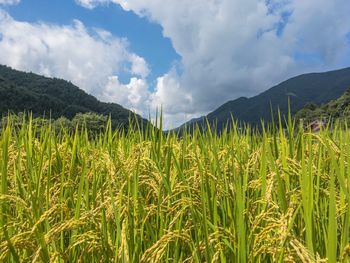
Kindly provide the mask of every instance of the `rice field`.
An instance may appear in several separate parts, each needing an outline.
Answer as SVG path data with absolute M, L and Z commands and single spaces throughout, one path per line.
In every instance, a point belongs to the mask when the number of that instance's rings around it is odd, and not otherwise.
M 36 128 L 29 119 L 19 128 L 13 126 L 10 119 L 0 134 L 0 167 L 1 179 L 0 202 L 0 262 L 241 262 L 350 262 L 350 131 L 346 128 L 325 129 L 318 133 L 312 133 L 299 128 L 289 118 L 286 130 L 280 125 L 256 133 L 249 128 L 239 129 L 234 125 L 228 133 L 225 129 L 220 136 L 210 130 L 203 132 L 196 130 L 192 135 L 185 134 L 180 138 L 174 134 L 164 134 L 150 127 L 145 131 L 136 130 L 125 133 L 111 130 L 109 122 L 105 131 L 93 138 L 84 128 L 68 134 L 63 128 L 58 134 L 51 126 Z

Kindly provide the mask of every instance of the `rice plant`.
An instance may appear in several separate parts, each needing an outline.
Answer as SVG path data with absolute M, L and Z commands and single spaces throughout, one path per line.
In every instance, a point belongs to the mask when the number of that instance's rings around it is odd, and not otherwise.
M 153 128 L 130 130 L 126 132 L 112 131 L 110 122 L 104 131 L 93 136 L 85 129 L 78 128 L 73 132 L 53 129 L 50 124 L 44 127 L 37 127 L 29 118 L 19 127 L 12 125 L 10 116 L 0 135 L 0 171 L 1 175 L 0 210 L 0 262 L 282 262 L 350 262 L 350 131 L 346 128 L 334 127 L 314 134 L 299 127 L 289 118 L 285 130 L 281 124 L 256 131 L 247 126 L 243 130 L 234 124 L 217 135 L 215 129 L 200 130 L 196 128 L 191 134 L 184 132 L 181 137 L 174 133 L 164 134 Z

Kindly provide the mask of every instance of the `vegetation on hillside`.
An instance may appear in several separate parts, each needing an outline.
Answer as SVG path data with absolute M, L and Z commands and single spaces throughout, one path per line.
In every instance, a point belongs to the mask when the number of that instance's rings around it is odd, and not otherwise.
M 41 128 L 45 128 L 49 125 L 51 125 L 53 131 L 59 134 L 62 129 L 66 132 L 71 133 L 77 129 L 85 128 L 89 134 L 94 135 L 98 134 L 104 131 L 108 121 L 108 117 L 94 113 L 88 112 L 90 113 L 79 113 L 71 120 L 64 117 L 61 117 L 55 120 L 51 120 L 46 118 L 41 117 L 33 118 L 32 122 L 39 132 Z M 28 118 L 31 118 L 31 114 L 20 113 L 17 115 L 11 115 L 10 117 L 12 126 L 17 129 L 21 129 L 20 128 L 27 123 Z M 9 116 L 3 117 L 0 121 L 0 130 L 5 128 L 9 120 Z
M 317 120 L 323 120 L 326 122 L 339 122 L 345 124 L 350 124 L 350 89 L 348 89 L 339 99 L 333 100 L 328 103 L 318 106 L 314 104 L 308 104 L 294 116 L 298 119 L 303 119 L 307 123 Z
M 58 137 L 50 124 L 42 128 L 36 137 L 32 135 L 37 131 L 31 119 L 17 130 L 11 118 L 0 134 L 0 170 L 1 176 L 0 201 L 0 262 L 242 262 L 350 262 L 350 131 L 346 129 L 323 130 L 317 134 L 306 132 L 302 129 L 293 130 L 295 126 L 289 118 L 286 131 L 281 127 L 257 133 L 248 128 L 240 131 L 235 125 L 228 134 L 225 129 L 219 138 L 215 131 L 207 130 L 204 134 L 197 130 L 191 135 L 185 133 L 180 139 L 173 133 L 164 134 L 151 127 L 145 131 L 129 130 L 127 134 L 112 130 L 110 121 L 103 132 L 92 138 L 83 130 L 71 133 L 62 131 Z

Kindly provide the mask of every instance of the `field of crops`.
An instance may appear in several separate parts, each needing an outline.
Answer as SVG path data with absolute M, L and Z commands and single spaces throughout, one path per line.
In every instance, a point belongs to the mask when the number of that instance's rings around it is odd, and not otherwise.
M 106 131 L 93 138 L 84 130 L 70 134 L 62 130 L 58 135 L 48 127 L 37 129 L 28 121 L 20 128 L 11 127 L 11 121 L 0 133 L 0 167 L 1 179 L 0 202 L 0 262 L 241 262 L 350 262 L 350 130 L 335 128 L 315 134 L 295 127 L 290 121 L 287 129 L 271 129 L 261 133 L 233 128 L 230 133 L 224 131 L 219 137 L 213 132 L 195 131 L 192 136 L 185 134 L 180 138 L 173 134 L 165 135 L 151 128 L 146 131 L 113 132 L 107 126 Z

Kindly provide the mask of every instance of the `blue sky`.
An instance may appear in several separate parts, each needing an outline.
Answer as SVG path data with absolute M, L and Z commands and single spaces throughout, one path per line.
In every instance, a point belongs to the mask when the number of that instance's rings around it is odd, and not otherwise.
M 118 103 L 146 117 L 162 106 L 166 128 L 175 127 L 192 118 L 206 114 L 229 100 L 244 96 L 253 96 L 289 78 L 303 73 L 327 71 L 350 66 L 350 6 L 347 0 L 194 0 L 22 0 L 0 0 L 0 63 L 17 69 L 68 80 L 103 101 Z

